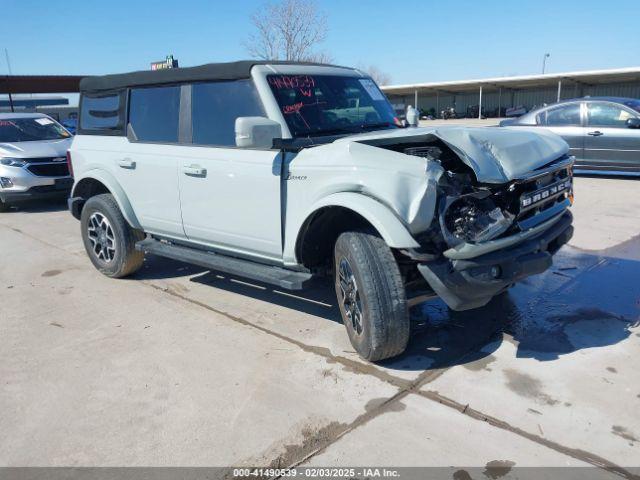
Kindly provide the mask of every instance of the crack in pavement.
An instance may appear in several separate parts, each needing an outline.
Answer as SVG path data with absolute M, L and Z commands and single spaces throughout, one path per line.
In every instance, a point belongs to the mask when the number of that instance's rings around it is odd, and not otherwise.
M 399 388 L 399 391 L 377 407 L 373 408 L 357 417 L 354 421 L 335 431 L 330 439 L 307 442 L 315 446 L 312 451 L 304 452 L 303 456 L 296 460 L 291 459 L 290 467 L 296 466 L 321 453 L 345 435 L 388 411 L 392 404 L 399 401 L 410 394 L 415 394 L 454 409 L 460 413 L 474 419 L 485 422 L 494 427 L 502 429 L 560 453 L 600 468 L 625 478 L 634 479 L 639 478 L 627 470 L 597 455 L 590 452 L 565 446 L 513 426 L 506 422 L 459 403 L 436 392 L 419 390 L 424 386 L 433 381 L 449 370 L 452 366 L 440 369 L 426 370 L 412 381 L 397 377 L 370 364 L 365 364 L 345 357 L 333 355 L 328 348 L 311 346 L 294 339 L 213 307 L 197 300 L 191 299 L 166 287 L 143 281 L 148 286 L 226 317 L 245 326 L 252 327 L 298 347 L 305 351 L 321 356 L 329 363 L 338 363 L 350 372 L 367 375 L 372 375 L 379 379 Z M 486 338 L 473 345 L 453 363 L 461 363 L 479 347 L 486 343 Z M 280 456 L 269 463 L 282 466 Z
M 205 303 L 188 297 L 165 286 L 157 285 L 149 281 L 141 280 L 139 283 L 223 316 L 239 324 L 260 330 L 264 333 L 296 346 L 302 350 L 323 357 L 328 363 L 339 364 L 347 371 L 358 374 L 371 375 L 398 388 L 398 392 L 375 407 L 367 410 L 353 421 L 332 432 L 331 436 L 316 442 L 307 442 L 314 447 L 309 451 L 298 451 L 298 458 L 275 459 L 271 462 L 280 464 L 280 460 L 285 460 L 292 466 L 298 465 L 319 454 L 347 434 L 390 410 L 394 404 L 411 394 L 415 394 L 453 409 L 464 415 L 517 435 L 530 441 L 576 459 L 590 464 L 625 478 L 634 479 L 640 478 L 627 470 L 599 456 L 587 451 L 570 448 L 513 426 L 506 422 L 459 403 L 435 391 L 420 389 L 437 378 L 453 367 L 423 371 L 415 380 L 411 381 L 393 375 L 370 364 L 363 363 L 346 357 L 333 355 L 328 348 L 312 346 L 237 316 L 215 308 Z M 74 253 L 4 223 L 0 223 L 4 227 L 37 241 L 42 244 L 64 252 L 75 257 L 82 257 L 81 253 Z M 486 342 L 486 338 L 483 341 L 473 345 L 452 364 L 463 362 L 465 358 Z
M 469 407 L 469 405 L 464 405 L 437 392 L 432 390 L 422 390 L 415 393 L 423 397 L 451 408 L 473 419 L 485 422 L 494 427 L 513 433 L 531 441 L 547 447 L 558 452 L 603 469 L 617 475 L 630 479 L 639 479 L 640 477 L 617 465 L 595 454 L 584 450 L 567 447 L 553 441 L 511 425 L 504 421 Z

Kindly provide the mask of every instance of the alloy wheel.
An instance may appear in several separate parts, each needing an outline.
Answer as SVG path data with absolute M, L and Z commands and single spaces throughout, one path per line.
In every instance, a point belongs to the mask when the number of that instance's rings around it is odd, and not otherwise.
M 114 231 L 109 221 L 106 216 L 99 212 L 95 212 L 89 218 L 87 226 L 87 234 L 94 255 L 99 259 L 109 264 L 115 258 L 116 252 L 116 243 Z
M 343 257 L 340 261 L 338 272 L 338 284 L 340 291 L 342 308 L 347 318 L 351 323 L 353 330 L 357 335 L 361 335 L 363 331 L 363 324 L 362 303 L 360 297 L 356 280 L 351 267 L 347 259 Z

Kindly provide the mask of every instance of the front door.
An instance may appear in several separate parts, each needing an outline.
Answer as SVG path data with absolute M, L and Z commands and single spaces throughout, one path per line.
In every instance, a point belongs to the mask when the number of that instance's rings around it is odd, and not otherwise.
M 627 127 L 626 121 L 630 118 L 639 116 L 634 111 L 618 104 L 607 102 L 594 102 L 587 103 L 587 130 L 585 140 L 585 154 L 587 162 L 593 166 L 619 168 L 631 167 L 640 165 L 640 130 Z
M 179 182 L 184 230 L 189 240 L 210 245 L 234 253 L 243 253 L 278 260 L 282 258 L 280 189 L 280 166 L 281 156 L 279 152 L 229 148 L 192 147 L 187 155 L 181 157 L 179 163 Z
M 281 207 L 280 185 L 281 179 L 281 153 L 277 150 L 244 149 L 235 147 L 235 119 L 242 116 L 264 116 L 264 111 L 251 80 L 198 83 L 191 85 L 191 126 L 192 146 L 185 148 L 178 161 L 178 174 L 183 225 L 185 233 L 189 240 L 214 247 L 232 254 L 255 257 L 268 261 L 280 262 L 282 258 Z

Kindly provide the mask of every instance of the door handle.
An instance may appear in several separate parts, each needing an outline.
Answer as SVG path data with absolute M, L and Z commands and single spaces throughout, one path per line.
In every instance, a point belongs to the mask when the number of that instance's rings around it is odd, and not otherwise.
M 588 132 L 588 135 L 593 136 L 600 136 L 605 135 L 602 132 L 598 131 L 594 131 L 592 132 Z
M 129 169 L 135 169 L 136 165 L 136 162 L 129 158 L 125 158 L 117 160 L 118 165 L 122 168 Z
M 206 176 L 207 170 L 204 168 L 197 165 L 187 165 L 183 166 L 182 170 L 184 174 L 189 176 L 204 177 Z

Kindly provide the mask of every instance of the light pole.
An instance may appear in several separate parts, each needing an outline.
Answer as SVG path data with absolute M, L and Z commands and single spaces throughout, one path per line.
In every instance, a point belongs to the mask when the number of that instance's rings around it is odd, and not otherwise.
M 550 53 L 545 53 L 543 57 L 542 70 L 542 74 L 546 73 L 545 72 L 546 64 L 547 57 L 548 59 L 550 57 Z
M 15 112 L 14 107 L 12 95 L 10 85 L 10 78 L 12 75 L 11 67 L 9 57 L 8 51 L 5 47 L 5 56 L 7 65 L 8 73 L 7 78 L 6 76 L 6 81 L 8 96 L 10 107 L 11 112 Z

